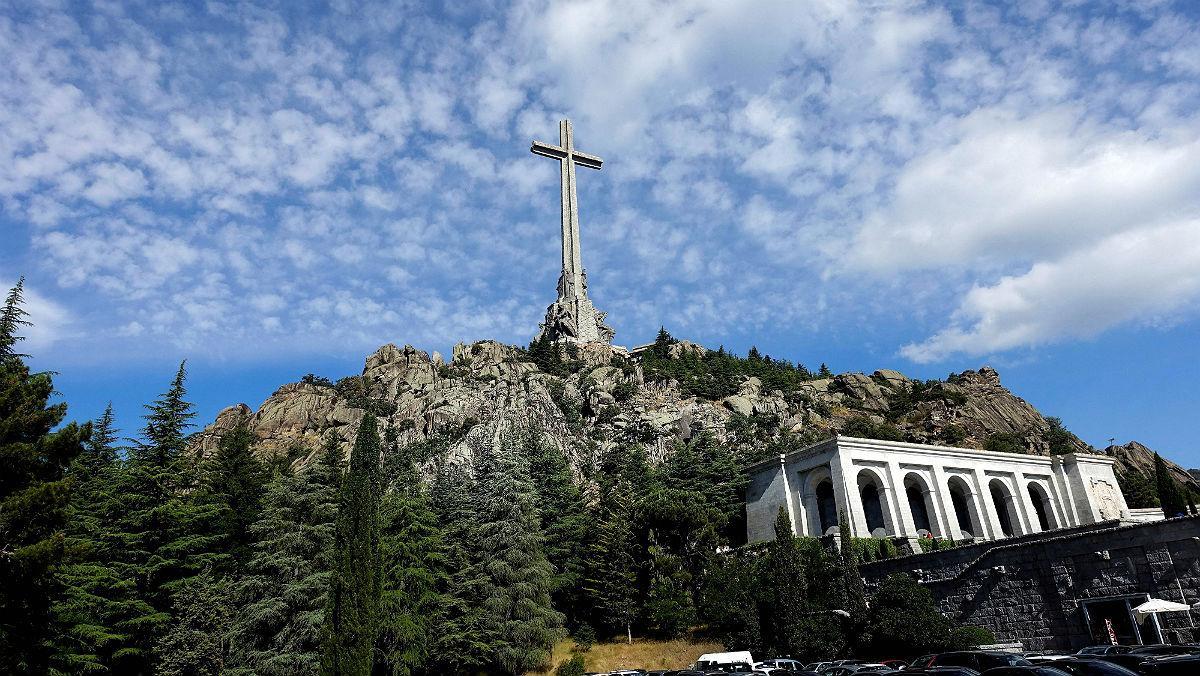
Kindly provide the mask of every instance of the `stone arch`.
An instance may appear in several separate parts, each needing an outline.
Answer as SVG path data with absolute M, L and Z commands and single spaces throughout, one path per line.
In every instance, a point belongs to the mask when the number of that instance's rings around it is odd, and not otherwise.
M 1032 481 L 1027 484 L 1027 490 L 1036 515 L 1037 523 L 1041 531 L 1046 531 L 1059 528 L 1052 500 L 1044 487 L 1037 482 Z
M 982 538 L 984 533 L 978 505 L 974 499 L 970 487 L 962 477 L 952 476 L 947 481 L 947 488 L 955 514 L 950 526 L 954 539 L 975 538 Z
M 820 466 L 808 472 L 804 485 L 805 501 L 810 533 L 819 536 L 835 531 L 838 525 L 838 505 L 834 486 L 829 468 L 825 466 Z
M 890 506 L 887 500 L 885 490 L 886 485 L 879 474 L 870 469 L 861 469 L 857 476 L 858 495 L 868 533 L 874 537 L 884 537 L 894 534 L 888 524 L 893 521 Z
M 1020 524 L 1015 505 L 1015 499 L 1009 487 L 1001 479 L 995 478 L 988 483 L 989 494 L 996 512 L 1002 534 L 1006 537 L 1012 537 L 1021 533 Z
M 934 530 L 935 508 L 932 499 L 932 493 L 924 477 L 915 472 L 910 472 L 904 478 L 904 491 L 913 526 L 916 530 L 918 535 L 932 534 Z

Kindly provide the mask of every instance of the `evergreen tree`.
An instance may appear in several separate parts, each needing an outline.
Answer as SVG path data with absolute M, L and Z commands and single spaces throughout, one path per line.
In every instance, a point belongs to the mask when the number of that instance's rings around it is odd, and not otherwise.
M 61 590 L 52 607 L 56 626 L 52 671 L 59 673 L 78 673 L 87 671 L 122 670 L 121 646 L 130 639 L 130 622 L 153 613 L 153 609 L 137 597 L 136 584 L 120 573 L 114 564 L 116 535 L 110 529 L 121 507 L 121 496 L 114 493 L 120 468 L 115 445 L 117 435 L 111 403 L 94 425 L 83 452 L 72 463 L 70 473 L 73 485 L 66 532 L 66 556 L 57 573 Z
M 250 557 L 251 537 L 250 527 L 258 518 L 268 473 L 265 465 L 257 459 L 252 450 L 254 439 L 246 418 L 242 417 L 232 429 L 222 436 L 216 452 L 208 465 L 208 487 L 213 501 L 221 513 L 217 527 L 224 540 L 223 547 L 230 555 L 230 569 L 237 572 Z
M 1178 482 L 1170 473 L 1163 459 L 1155 452 L 1154 468 L 1155 482 L 1160 503 L 1166 517 L 1170 518 L 1181 515 L 1186 514 L 1186 502 L 1181 488 Z
M 840 544 L 841 580 L 845 604 L 843 609 L 849 614 L 848 623 L 850 636 L 854 637 L 860 642 L 870 642 L 871 638 L 865 631 L 867 605 L 866 601 L 865 584 L 859 570 L 858 556 L 853 545 L 848 516 L 842 511 L 839 515 L 839 540 Z
M 595 536 L 588 550 L 589 569 L 582 584 L 594 613 L 594 625 L 610 634 L 620 631 L 625 634 L 628 641 L 632 642 L 632 625 L 641 610 L 638 601 L 638 545 L 634 530 L 636 518 L 632 496 L 632 485 L 625 476 L 615 475 L 602 487 L 596 517 Z
M 155 660 L 154 648 L 173 620 L 173 593 L 206 568 L 221 568 L 228 557 L 218 549 L 221 539 L 217 526 L 220 510 L 203 489 L 196 465 L 185 457 L 186 443 L 185 432 L 193 415 L 192 406 L 186 399 L 186 367 L 182 362 L 167 391 L 147 407 L 142 437 L 130 450 L 116 490 L 120 498 L 120 511 L 115 523 L 115 552 L 117 570 L 123 578 L 137 581 L 139 599 L 145 602 L 150 612 L 129 620 L 132 637 L 119 651 L 124 658 L 141 663 L 131 670 L 149 671 Z
M 225 637 L 231 611 L 227 585 L 210 571 L 206 570 L 182 583 L 173 597 L 173 614 L 175 618 L 166 634 L 159 638 L 155 649 L 158 656 L 156 673 L 165 676 L 217 676 L 225 672 L 226 648 Z
M 661 327 L 657 334 L 651 350 L 652 355 L 662 359 L 670 358 L 669 347 L 677 341 L 666 331 L 665 327 Z
M 834 374 L 825 363 L 821 363 L 818 373 L 818 378 L 823 379 L 833 378 Z
M 402 676 L 420 672 L 430 664 L 432 650 L 436 643 L 436 632 L 444 617 L 446 602 L 444 594 L 448 579 L 444 538 L 423 487 L 410 449 L 397 449 L 399 457 L 391 490 L 384 496 L 381 508 L 382 530 L 380 547 L 383 566 L 381 613 L 381 631 L 377 650 L 378 672 Z
M 764 642 L 768 650 L 775 654 L 799 655 L 805 652 L 808 620 L 811 615 L 808 602 L 807 584 L 804 558 L 792 529 L 791 521 L 785 509 L 781 506 L 775 524 L 775 539 L 768 545 L 766 555 L 761 562 L 759 578 L 763 591 L 761 602 L 763 610 L 761 623 Z
M 439 468 L 430 491 L 431 505 L 437 518 L 437 526 L 444 538 L 444 556 L 449 574 L 443 599 L 444 610 L 436 626 L 431 673 L 475 674 L 486 665 L 489 647 L 481 635 L 482 602 L 485 579 L 476 544 L 478 540 L 478 514 L 475 500 L 476 488 L 474 479 L 462 464 L 449 464 Z
M 381 445 L 375 416 L 367 412 L 361 421 L 351 455 L 349 469 L 342 483 L 335 533 L 334 560 L 326 622 L 321 668 L 323 675 L 355 676 L 371 674 L 375 639 L 379 630 L 379 606 L 381 592 L 379 538 L 380 467 Z
M 646 614 L 650 630 L 660 638 L 671 639 L 681 637 L 696 621 L 696 612 L 692 599 L 692 579 L 681 558 L 657 546 L 652 546 L 649 551 L 650 561 L 650 581 L 646 604 Z
M 550 593 L 554 585 L 554 571 L 546 558 L 527 462 L 522 453 L 524 432 L 511 431 L 502 435 L 497 446 L 486 449 L 476 458 L 477 490 L 476 498 L 479 502 L 478 553 L 483 578 L 480 634 L 490 645 L 489 660 L 492 670 L 508 674 L 521 674 L 544 665 L 549 659 L 552 646 L 561 633 L 563 616 L 551 607 Z
M 65 542 L 64 528 L 70 491 L 69 465 L 83 450 L 83 443 L 91 435 L 91 426 L 71 423 L 52 433 L 66 415 L 66 403 L 49 404 L 54 389 L 50 373 L 32 373 L 14 347 L 23 338 L 15 333 L 25 326 L 21 279 L 8 295 L 0 319 L 0 506 L 0 672 L 11 674 L 42 674 L 47 672 L 52 648 L 51 600 L 60 592 L 55 572 L 63 557 Z
M 342 456 L 341 446 L 331 433 L 315 463 L 296 474 L 286 473 L 277 476 L 267 488 L 260 517 L 251 527 L 253 553 L 245 567 L 245 573 L 234 589 L 234 602 L 238 610 L 230 631 L 231 673 L 276 676 L 317 672 L 321 662 L 320 648 L 332 566 L 334 534 L 338 506 Z
M 555 571 L 552 598 L 554 607 L 564 613 L 569 626 L 576 626 L 584 613 L 584 600 L 580 584 L 586 565 L 586 553 L 590 531 L 589 527 L 590 519 L 582 492 L 574 480 L 569 462 L 560 448 L 548 443 L 536 433 L 527 435 L 526 450 L 545 542 L 544 547 L 547 559 Z

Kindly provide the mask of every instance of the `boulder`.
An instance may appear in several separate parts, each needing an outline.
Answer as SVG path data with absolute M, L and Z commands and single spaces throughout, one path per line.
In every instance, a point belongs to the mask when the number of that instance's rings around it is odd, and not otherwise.
M 749 397 L 741 395 L 731 395 L 722 400 L 724 407 L 733 412 L 745 416 L 749 416 L 753 414 L 754 410 L 754 404 Z

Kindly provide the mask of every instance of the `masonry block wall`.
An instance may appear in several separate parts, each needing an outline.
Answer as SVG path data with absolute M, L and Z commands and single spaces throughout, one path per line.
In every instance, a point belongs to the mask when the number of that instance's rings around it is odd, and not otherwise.
M 1029 650 L 1056 649 L 1070 650 L 1107 641 L 1105 620 L 1109 620 L 1122 643 L 1192 642 L 1200 640 L 1200 610 L 1161 614 L 1138 625 L 1127 609 L 1150 597 L 1191 604 L 1200 601 L 1200 516 L 1148 523 L 1108 522 L 873 562 L 861 566 L 870 589 L 890 573 L 910 573 L 931 590 L 942 611 L 957 622 L 982 626 L 992 631 L 1000 642 L 1021 642 Z

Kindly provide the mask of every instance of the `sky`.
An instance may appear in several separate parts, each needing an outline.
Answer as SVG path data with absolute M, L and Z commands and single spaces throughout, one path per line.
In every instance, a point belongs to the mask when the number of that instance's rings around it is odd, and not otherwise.
M 453 344 L 489 338 L 525 345 L 554 297 L 559 264 L 557 165 L 528 151 L 531 140 L 557 141 L 557 120 L 572 119 L 578 149 L 605 158 L 602 171 L 578 171 L 582 249 L 591 295 L 625 346 L 649 342 L 661 325 L 679 337 L 846 372 L 891 368 L 925 379 L 991 364 L 1007 386 L 1096 446 L 1136 439 L 1189 466 L 1200 466 L 1200 84 L 1200 3 L 1187 1 L 1019 2 L 615 0 L 428 3 L 424 2 L 0 2 L 0 286 L 25 276 L 33 327 L 24 346 L 36 368 L 51 369 L 74 418 L 93 418 L 112 400 L 125 434 L 136 434 L 142 405 L 162 392 L 183 358 L 201 423 L 237 401 L 256 407 L 277 387 L 310 372 L 335 378 L 360 372 L 364 357 L 388 341 L 448 354 Z

